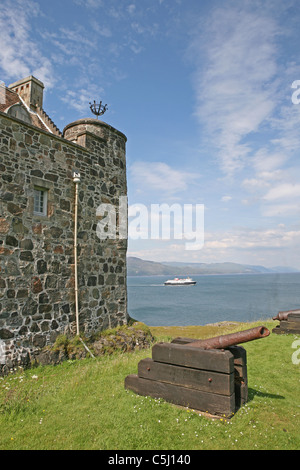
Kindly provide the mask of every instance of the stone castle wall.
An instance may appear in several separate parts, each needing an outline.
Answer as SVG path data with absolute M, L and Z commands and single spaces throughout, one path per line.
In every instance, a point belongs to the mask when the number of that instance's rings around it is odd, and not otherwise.
M 81 120 L 67 126 L 63 139 L 0 112 L 0 331 L 0 340 L 10 355 L 23 355 L 54 342 L 58 334 L 75 331 L 74 254 L 74 205 L 75 185 L 72 178 L 73 170 L 80 172 L 78 215 L 78 260 L 79 314 L 80 330 L 87 335 L 93 332 L 127 323 L 126 264 L 127 239 L 99 240 L 96 231 L 97 224 L 96 209 L 101 203 L 109 203 L 118 206 L 120 196 L 126 196 L 126 169 L 125 152 L 126 136 L 107 124 L 93 119 Z M 44 188 L 47 192 L 47 216 L 34 215 L 34 188 Z

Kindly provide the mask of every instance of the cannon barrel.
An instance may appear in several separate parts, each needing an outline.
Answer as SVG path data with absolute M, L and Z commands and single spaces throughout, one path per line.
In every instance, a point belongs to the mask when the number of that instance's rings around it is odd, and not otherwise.
M 278 312 L 278 313 L 276 317 L 273 317 L 273 320 L 277 320 L 279 321 L 286 320 L 288 319 L 288 315 L 299 314 L 300 314 L 300 310 L 299 309 L 297 310 L 282 311 Z
M 270 332 L 267 328 L 263 326 L 253 328 L 238 332 L 202 340 L 196 340 L 193 342 L 189 343 L 189 346 L 197 347 L 205 349 L 223 349 L 227 347 L 251 341 L 269 336 Z

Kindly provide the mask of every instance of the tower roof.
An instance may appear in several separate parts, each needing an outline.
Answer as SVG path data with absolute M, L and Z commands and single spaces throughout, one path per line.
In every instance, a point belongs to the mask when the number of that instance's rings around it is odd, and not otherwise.
M 4 112 L 12 117 L 17 118 L 56 135 L 61 136 L 61 132 L 43 109 L 43 96 L 44 84 L 32 75 L 17 81 L 11 84 L 7 87 L 3 84 L 0 83 L 0 112 Z

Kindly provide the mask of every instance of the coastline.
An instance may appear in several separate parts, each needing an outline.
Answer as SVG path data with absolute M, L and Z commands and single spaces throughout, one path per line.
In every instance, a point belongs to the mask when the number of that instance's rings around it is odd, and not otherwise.
M 198 339 L 205 339 L 209 337 L 218 336 L 224 334 L 228 334 L 258 326 L 266 326 L 271 331 L 278 323 L 270 318 L 251 322 L 223 321 L 204 325 L 172 326 L 152 326 L 148 325 L 149 328 L 154 337 L 164 337 L 168 340 L 172 340 L 176 337 L 180 336 Z

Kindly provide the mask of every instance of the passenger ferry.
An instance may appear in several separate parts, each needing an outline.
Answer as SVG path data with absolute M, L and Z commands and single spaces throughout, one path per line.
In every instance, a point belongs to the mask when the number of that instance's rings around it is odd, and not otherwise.
M 191 285 L 195 285 L 196 283 L 196 281 L 195 281 L 188 277 L 188 278 L 183 279 L 175 278 L 172 280 L 168 280 L 164 282 L 164 285 L 170 286 L 176 286 Z

